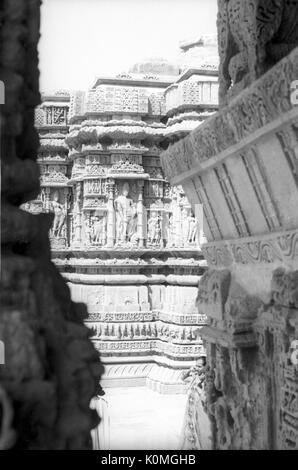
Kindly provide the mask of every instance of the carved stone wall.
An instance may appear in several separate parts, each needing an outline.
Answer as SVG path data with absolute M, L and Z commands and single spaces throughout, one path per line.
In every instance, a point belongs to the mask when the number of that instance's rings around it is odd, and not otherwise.
M 197 283 L 206 268 L 200 249 L 203 236 L 202 225 L 192 210 L 181 186 L 171 188 L 164 177 L 159 156 L 166 141 L 180 138 L 180 131 L 165 125 L 172 110 L 166 108 L 166 94 L 170 85 L 178 77 L 157 73 L 155 61 L 151 66 L 154 70 L 143 74 L 129 73 L 109 78 L 98 78 L 88 92 L 77 92 L 70 96 L 64 92 L 42 96 L 42 103 L 35 111 L 35 122 L 40 138 L 39 160 L 41 191 L 37 198 L 22 207 L 30 212 L 54 212 L 54 219 L 50 234 L 53 260 L 68 283 L 74 301 L 87 303 L 89 315 L 85 323 L 91 331 L 93 344 L 100 353 L 105 366 L 102 386 L 145 384 L 164 392 L 178 392 L 186 389 L 181 377 L 181 371 L 192 366 L 204 350 L 197 330 L 205 323 L 205 316 L 197 314 L 195 304 Z M 199 111 L 201 121 L 216 109 L 216 71 L 197 70 L 187 72 L 179 78 L 179 87 L 184 90 L 173 109 L 180 111 Z M 193 93 L 193 82 L 199 78 L 198 93 Z M 191 129 L 184 128 L 184 136 Z
M 249 0 L 245 2 L 238 0 L 218 0 L 218 36 L 220 63 L 219 74 L 220 87 L 219 96 L 220 105 L 225 105 L 230 99 L 252 83 L 271 67 L 297 46 L 298 38 L 297 26 L 298 22 L 298 0 Z
M 39 104 L 37 43 L 39 39 L 40 0 L 20 1 L 2 1 L 0 7 L 1 26 L 0 33 L 0 78 L 5 87 L 5 105 L 1 107 L 1 248 L 2 254 L 0 292 L 0 339 L 5 349 L 5 364 L 0 366 L 0 449 L 85 449 L 90 447 L 90 431 L 99 423 L 97 413 L 89 408 L 90 399 L 96 394 L 102 367 L 98 355 L 89 338 L 91 334 L 82 321 L 87 316 L 86 306 L 71 302 L 69 289 L 51 260 L 48 232 L 52 224 L 53 216 L 45 213 L 30 214 L 19 207 L 38 196 L 40 188 L 37 154 L 39 145 L 38 135 L 34 127 L 34 108 Z M 54 125 L 58 118 L 54 108 L 48 116 L 48 126 Z M 46 150 L 43 157 L 47 160 L 48 154 Z
M 297 20 L 297 2 L 226 2 L 219 2 L 219 35 L 222 41 L 220 74 L 229 69 L 234 87 L 220 80 L 221 105 L 230 102 L 186 137 L 161 154 L 162 166 L 172 185 L 181 184 L 193 207 L 198 203 L 203 204 L 204 229 L 208 242 L 202 247 L 209 269 L 200 280 L 197 301 L 198 313 L 208 316 L 208 324 L 200 331 L 207 348 L 206 390 L 206 409 L 211 423 L 211 445 L 213 449 L 298 449 L 298 421 L 297 392 L 298 388 L 297 275 L 297 217 L 298 189 L 297 181 L 298 109 L 292 97 L 291 83 L 298 78 L 298 54 L 296 32 L 291 35 L 289 26 Z M 190 413 L 185 435 L 189 442 L 198 443 L 196 426 L 192 426 Z M 232 55 L 223 38 L 227 32 L 240 42 Z M 266 23 L 262 29 L 260 14 Z M 194 394 L 194 389 L 190 395 L 189 408 Z M 282 37 L 281 30 L 290 33 Z M 253 32 L 259 27 L 259 36 Z M 266 45 L 266 54 L 260 49 Z

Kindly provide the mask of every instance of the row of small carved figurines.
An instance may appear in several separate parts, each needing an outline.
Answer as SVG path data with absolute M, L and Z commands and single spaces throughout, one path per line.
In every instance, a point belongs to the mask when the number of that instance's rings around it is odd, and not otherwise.
M 92 330 L 92 337 L 104 339 L 105 338 L 118 340 L 140 338 L 145 339 L 154 338 L 158 338 L 168 342 L 194 342 L 197 344 L 202 344 L 202 340 L 198 335 L 198 326 L 193 327 L 189 326 L 186 327 L 182 326 L 171 327 L 170 325 L 159 322 L 122 324 L 122 323 L 111 324 L 109 323 L 92 323 L 86 322 L 87 326 Z
M 57 258 L 53 260 L 56 265 L 85 266 L 94 266 L 98 265 L 111 266 L 118 265 L 122 266 L 125 265 L 129 266 L 134 265 L 158 265 L 167 266 L 172 265 L 183 266 L 187 265 L 197 267 L 204 267 L 207 263 L 203 260 L 199 260 L 192 258 L 187 259 L 183 258 L 178 258 L 170 257 L 165 260 L 154 258 L 145 259 L 139 258 L 134 259 L 132 258 L 120 258 L 102 259 L 98 258 L 92 259 L 87 259 L 82 257 L 80 258 L 73 258 L 67 259 L 63 258 Z

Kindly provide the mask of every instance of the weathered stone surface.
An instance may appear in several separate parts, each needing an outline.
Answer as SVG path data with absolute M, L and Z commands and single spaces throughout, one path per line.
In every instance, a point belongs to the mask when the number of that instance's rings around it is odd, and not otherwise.
M 206 407 L 211 423 L 212 445 L 213 449 L 298 449 L 298 433 L 297 392 L 298 388 L 297 349 L 298 340 L 297 279 L 297 215 L 298 191 L 296 170 L 297 160 L 297 130 L 298 108 L 292 100 L 291 83 L 297 79 L 298 67 L 297 29 L 289 26 L 296 24 L 298 2 L 267 2 L 257 1 L 243 2 L 235 1 L 219 1 L 220 75 L 220 97 L 222 109 L 179 142 L 168 148 L 161 156 L 163 169 L 172 184 L 181 184 L 193 205 L 200 203 L 204 205 L 204 228 L 208 242 L 202 249 L 210 268 L 200 281 L 197 301 L 198 312 L 208 314 L 208 324 L 201 331 L 207 350 L 206 391 Z M 191 440 L 196 443 L 195 426 Z
M 53 217 L 47 214 L 33 215 L 20 209 L 19 205 L 36 197 L 39 190 L 39 168 L 36 162 L 39 143 L 37 132 L 34 128 L 34 108 L 39 102 L 37 44 L 39 37 L 39 0 L 22 1 L 4 0 L 0 7 L 1 24 L 0 39 L 0 78 L 5 84 L 5 105 L 1 109 L 1 123 L 2 203 L 1 232 L 2 252 L 0 294 L 1 309 L 0 318 L 0 338 L 5 347 L 5 364 L 0 366 L 0 449 L 84 449 L 90 447 L 90 431 L 99 422 L 96 413 L 89 408 L 90 399 L 96 394 L 102 368 L 98 355 L 89 338 L 90 334 L 83 321 L 87 314 L 86 306 L 71 302 L 69 290 L 59 273 L 50 260 L 51 255 L 48 233 Z
M 246 2 L 239 0 L 219 0 L 218 31 L 220 62 L 219 78 L 220 82 L 219 99 L 221 105 L 226 104 L 230 99 L 256 80 L 261 75 L 285 56 L 298 45 L 297 21 L 298 1 L 276 0 L 250 0 Z

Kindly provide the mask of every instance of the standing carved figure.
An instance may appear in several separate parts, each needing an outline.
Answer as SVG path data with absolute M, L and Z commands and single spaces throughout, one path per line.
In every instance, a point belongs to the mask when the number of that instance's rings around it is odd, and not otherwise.
M 89 217 L 86 217 L 84 226 L 85 230 L 85 245 L 90 245 L 91 241 L 91 234 L 92 230 L 91 229 Z
M 196 242 L 198 230 L 198 222 L 196 218 L 192 215 L 189 215 L 187 218 L 187 230 L 188 228 L 187 237 L 187 242 L 190 244 L 192 244 Z
M 128 183 L 124 183 L 122 190 L 122 194 L 117 197 L 115 201 L 116 216 L 117 236 L 117 242 L 124 243 L 131 240 L 132 237 L 136 230 L 136 208 L 134 203 L 132 199 L 128 197 L 129 193 L 129 187 Z
M 52 228 L 52 236 L 57 237 L 58 237 L 62 235 L 62 231 L 66 217 L 66 212 L 65 208 L 59 201 L 59 194 L 56 192 L 53 197 L 53 201 L 51 201 L 51 209 L 53 210 L 54 214 L 54 220 Z
M 78 243 L 80 243 L 81 239 L 81 230 L 82 226 L 81 221 L 81 212 L 82 194 L 82 190 L 81 183 L 76 184 L 75 195 L 75 200 L 73 214 L 73 242 Z
M 160 218 L 156 212 L 153 212 L 149 219 L 148 224 L 148 239 L 149 243 L 156 245 L 160 244 L 161 239 L 161 235 Z
M 167 235 L 168 241 L 167 239 L 167 244 L 170 248 L 171 247 L 174 245 L 175 235 L 175 228 L 173 215 L 170 215 L 169 218 L 168 222 Z
M 105 218 L 103 217 L 96 216 L 94 217 L 93 218 L 93 222 L 92 239 L 93 243 L 104 245 L 105 243 Z

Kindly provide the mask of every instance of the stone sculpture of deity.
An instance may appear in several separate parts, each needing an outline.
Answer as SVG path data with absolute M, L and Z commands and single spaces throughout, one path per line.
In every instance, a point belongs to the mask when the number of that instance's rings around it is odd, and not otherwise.
M 124 183 L 121 195 L 118 196 L 115 201 L 116 218 L 117 240 L 118 243 L 124 243 L 131 240 L 132 237 L 136 231 L 137 226 L 136 213 L 136 207 L 132 199 L 128 198 L 129 192 L 129 187 L 128 183 Z
M 157 245 L 160 243 L 161 239 L 161 235 L 160 218 L 156 212 L 153 212 L 148 221 L 148 242 L 152 244 Z
M 59 196 L 58 192 L 55 192 L 53 198 L 51 202 L 51 208 L 54 213 L 54 219 L 52 228 L 51 232 L 52 236 L 57 237 L 61 237 L 62 235 L 62 229 L 63 229 L 66 217 L 66 210 L 64 206 L 64 205 L 59 202 Z
M 191 214 L 187 217 L 187 242 L 190 244 L 192 244 L 196 242 L 198 230 L 198 222 L 196 218 Z
M 103 245 L 105 244 L 105 238 L 106 233 L 105 226 L 105 219 L 104 217 L 94 216 L 93 218 L 93 222 L 92 235 L 91 235 L 93 243 Z

